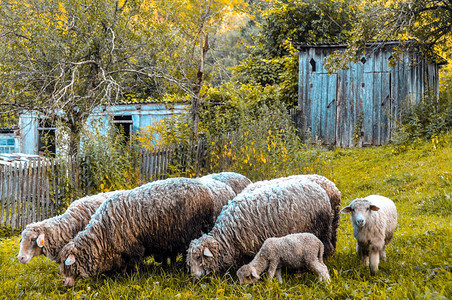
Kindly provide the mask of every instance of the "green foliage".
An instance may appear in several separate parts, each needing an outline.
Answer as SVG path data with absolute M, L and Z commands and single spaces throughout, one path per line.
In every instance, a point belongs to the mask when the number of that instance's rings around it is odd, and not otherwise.
M 445 132 L 449 131 L 452 127 L 452 103 L 447 96 L 447 93 L 443 93 L 439 98 L 437 96 L 428 94 L 417 104 L 412 104 L 406 103 L 402 111 L 401 122 L 394 135 L 393 140 L 395 149 L 399 152 L 421 140 L 430 140 L 436 146 L 441 146 L 441 140 L 437 137 Z
M 387 248 L 388 260 L 380 263 L 380 269 L 376 276 L 371 276 L 368 268 L 361 265 L 356 253 L 352 227 L 348 215 L 342 218 L 339 229 L 336 256 L 325 260 L 333 282 L 328 285 L 319 283 L 312 273 L 303 273 L 299 279 L 292 271 L 283 270 L 283 284 L 276 281 L 268 282 L 264 278 L 253 285 L 240 285 L 233 272 L 211 274 L 199 281 L 193 281 L 185 271 L 185 265 L 178 261 L 174 267 L 167 269 L 149 259 L 138 272 L 122 275 L 101 275 L 86 279 L 78 279 L 73 289 L 62 286 L 57 264 L 41 256 L 24 265 L 17 261 L 19 237 L 0 239 L 0 298 L 5 299 L 118 299 L 123 298 L 146 299 L 272 299 L 276 298 L 289 299 L 395 299 L 452 299 L 452 273 L 448 270 L 439 271 L 435 278 L 426 279 L 433 268 L 452 265 L 452 254 L 449 246 L 452 242 L 452 217 L 449 210 L 452 179 L 450 171 L 450 162 L 452 158 L 452 133 L 438 137 L 445 142 L 441 148 L 434 149 L 429 141 L 421 142 L 418 147 L 393 156 L 390 146 L 349 149 L 337 149 L 323 154 L 329 166 L 330 174 L 320 173 L 335 181 L 343 196 L 342 206 L 348 205 L 354 198 L 374 194 L 381 194 L 394 200 L 398 210 L 398 224 L 393 241 Z M 290 169 L 281 169 L 279 175 L 293 173 Z
M 259 39 L 259 50 L 271 57 L 281 57 L 290 53 L 285 45 L 289 42 L 307 44 L 330 43 L 342 43 L 348 39 L 354 17 L 354 11 L 357 5 L 355 1 L 345 0 L 336 0 L 332 1 L 318 0 L 311 1 L 303 0 L 290 1 L 286 0 L 273 0 L 269 9 L 264 10 L 264 19 L 262 23 L 262 30 Z
M 93 123 L 91 127 L 84 132 L 83 139 L 83 146 L 81 152 L 81 166 L 85 179 L 84 185 L 89 188 L 90 194 L 123 189 L 129 189 L 139 185 L 139 172 L 138 168 L 139 156 L 139 152 L 133 140 L 126 140 L 121 130 L 111 126 L 104 133 L 99 125 Z

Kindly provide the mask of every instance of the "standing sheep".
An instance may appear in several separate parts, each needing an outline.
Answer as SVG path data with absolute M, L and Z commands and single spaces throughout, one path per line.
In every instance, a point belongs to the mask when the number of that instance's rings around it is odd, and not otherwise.
M 386 260 L 385 246 L 392 241 L 394 231 L 397 225 L 397 212 L 396 207 L 392 200 L 382 196 L 376 195 L 371 195 L 364 198 L 359 198 L 352 201 L 349 206 L 343 208 L 341 212 L 346 213 L 351 213 L 351 219 L 353 227 L 353 234 L 357 242 L 357 246 L 356 250 L 362 261 L 366 266 L 370 266 L 370 271 L 373 276 L 378 271 L 379 259 Z
M 249 180 L 246 176 L 233 172 L 222 172 L 218 173 L 215 173 L 204 176 L 201 178 L 211 178 L 222 182 L 226 184 L 231 187 L 236 194 L 238 194 L 250 184 L 252 183 L 250 179 Z
M 21 234 L 20 245 L 18 256 L 19 262 L 26 264 L 34 257 L 40 255 L 45 255 L 55 262 L 59 263 L 59 254 L 62 248 L 80 231 L 87 225 L 91 217 L 100 205 L 109 197 L 116 192 L 109 192 L 85 197 L 74 201 L 63 214 L 38 222 L 27 225 Z
M 326 192 L 330 200 L 331 208 L 333 213 L 332 232 L 332 243 L 335 250 L 337 239 L 337 230 L 339 226 L 340 216 L 341 193 L 334 183 L 325 177 L 320 175 L 314 174 L 309 174 L 307 175 L 293 175 L 291 176 L 278 178 L 266 181 L 260 181 L 248 186 L 244 191 L 249 191 L 266 184 L 271 183 L 275 181 L 296 180 L 298 178 L 302 180 L 310 180 L 320 185 Z
M 293 180 L 277 181 L 267 184 L 248 192 L 243 191 L 225 206 L 211 231 L 192 241 L 187 253 L 187 263 L 191 274 L 199 278 L 209 272 L 214 272 L 231 267 L 237 267 L 249 261 L 256 253 L 266 239 L 270 237 L 278 237 L 297 232 L 310 232 L 317 236 L 324 244 L 326 255 L 331 255 L 334 251 L 331 241 L 331 229 L 332 218 L 330 202 L 324 189 L 313 181 L 297 179 Z
M 323 261 L 323 257 L 324 247 L 322 242 L 314 235 L 310 233 L 297 233 L 278 238 L 268 238 L 263 244 L 261 248 L 255 257 L 249 264 L 245 265 L 238 269 L 237 275 L 241 283 L 253 283 L 260 279 L 260 274 L 268 268 L 268 274 L 267 279 L 272 280 L 275 274 L 279 282 L 282 283 L 281 268 L 283 266 L 299 269 L 306 267 L 318 276 L 319 281 L 325 280 L 326 282 L 330 281 L 329 273 L 327 268 Z
M 88 277 L 101 273 L 118 270 L 124 270 L 142 262 L 144 257 L 152 255 L 159 257 L 173 257 L 179 253 L 185 252 L 191 240 L 211 228 L 214 223 L 215 202 L 221 200 L 226 204 L 228 199 L 234 198 L 235 194 L 232 189 L 219 181 L 209 180 L 216 185 L 224 185 L 225 195 L 219 199 L 212 193 L 205 180 L 185 178 L 172 178 L 153 182 L 129 191 L 118 193 L 111 197 L 96 211 L 87 227 L 76 236 L 62 251 L 62 262 L 60 266 L 60 271 L 63 277 L 63 283 L 68 286 L 72 286 L 77 276 Z

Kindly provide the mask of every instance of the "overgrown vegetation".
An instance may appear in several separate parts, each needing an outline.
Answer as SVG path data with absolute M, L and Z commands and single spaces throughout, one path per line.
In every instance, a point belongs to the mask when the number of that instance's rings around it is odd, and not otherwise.
M 336 256 L 326 261 L 332 277 L 332 285 L 324 285 L 317 282 L 314 275 L 305 272 L 299 279 L 291 272 L 283 272 L 284 283 L 260 281 L 254 285 L 248 286 L 240 285 L 234 274 L 229 272 L 208 276 L 200 281 L 193 281 L 185 272 L 185 267 L 179 260 L 175 269 L 167 269 L 149 259 L 139 272 L 126 275 L 106 276 L 102 275 L 88 279 L 79 279 L 74 288 L 67 288 L 62 285 L 56 264 L 43 257 L 36 258 L 27 265 L 20 264 L 16 258 L 19 241 L 18 237 L 0 239 L 0 298 L 5 299 L 25 298 L 70 299 L 170 298 L 195 299 L 215 298 L 222 299 L 314 298 L 407 299 L 450 299 L 452 295 L 452 273 L 447 270 L 439 271 L 433 279 L 427 278 L 431 269 L 452 264 L 452 254 L 449 246 L 452 242 L 452 211 L 451 207 L 452 181 L 450 166 L 452 158 L 452 134 L 440 135 L 441 144 L 434 145 L 429 141 L 421 142 L 401 153 L 394 155 L 392 146 L 376 147 L 357 149 L 341 149 L 325 152 L 321 162 L 326 168 L 316 168 L 317 155 L 305 160 L 313 164 L 309 172 L 318 172 L 334 180 L 343 194 L 343 205 L 348 204 L 353 198 L 374 194 L 381 194 L 393 199 L 398 208 L 399 220 L 393 243 L 388 246 L 388 262 L 381 262 L 379 274 L 371 277 L 368 269 L 360 265 L 356 254 L 351 224 L 347 215 L 341 219 Z M 276 173 L 261 173 L 262 178 L 293 173 L 290 169 L 278 169 Z
M 393 139 L 395 145 L 407 147 L 417 142 L 427 140 L 432 140 L 432 143 L 439 143 L 440 141 L 439 136 L 452 128 L 452 102 L 449 97 L 448 93 L 444 90 L 440 95 L 428 94 L 417 104 L 413 104 L 405 103 L 404 109 L 402 109 L 402 118 L 398 128 Z

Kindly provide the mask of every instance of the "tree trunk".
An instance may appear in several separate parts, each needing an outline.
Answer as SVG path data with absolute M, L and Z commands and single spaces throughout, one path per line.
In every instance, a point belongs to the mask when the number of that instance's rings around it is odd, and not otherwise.
M 199 117 L 200 96 L 199 96 L 202 85 L 203 79 L 205 60 L 206 55 L 209 49 L 208 38 L 207 33 L 203 42 L 203 37 L 201 34 L 200 38 L 201 52 L 199 69 L 198 70 L 196 80 L 192 90 L 193 90 L 192 105 L 192 140 L 197 141 L 198 134 L 198 130 L 200 115 Z

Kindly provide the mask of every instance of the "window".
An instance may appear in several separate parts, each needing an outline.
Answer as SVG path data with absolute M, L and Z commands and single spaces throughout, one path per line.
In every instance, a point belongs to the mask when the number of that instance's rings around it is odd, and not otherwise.
M 312 70 L 312 72 L 316 72 L 316 61 L 312 58 L 311 57 L 310 63 Z
M 133 131 L 132 130 L 133 123 L 131 115 L 126 115 L 124 116 L 114 116 L 113 121 L 113 123 L 118 130 L 118 131 L 122 133 L 125 139 L 126 140 L 130 140 L 131 135 Z
M 54 157 L 56 152 L 56 126 L 54 120 L 46 119 L 39 119 L 38 127 L 39 147 L 39 154 L 46 155 Z

